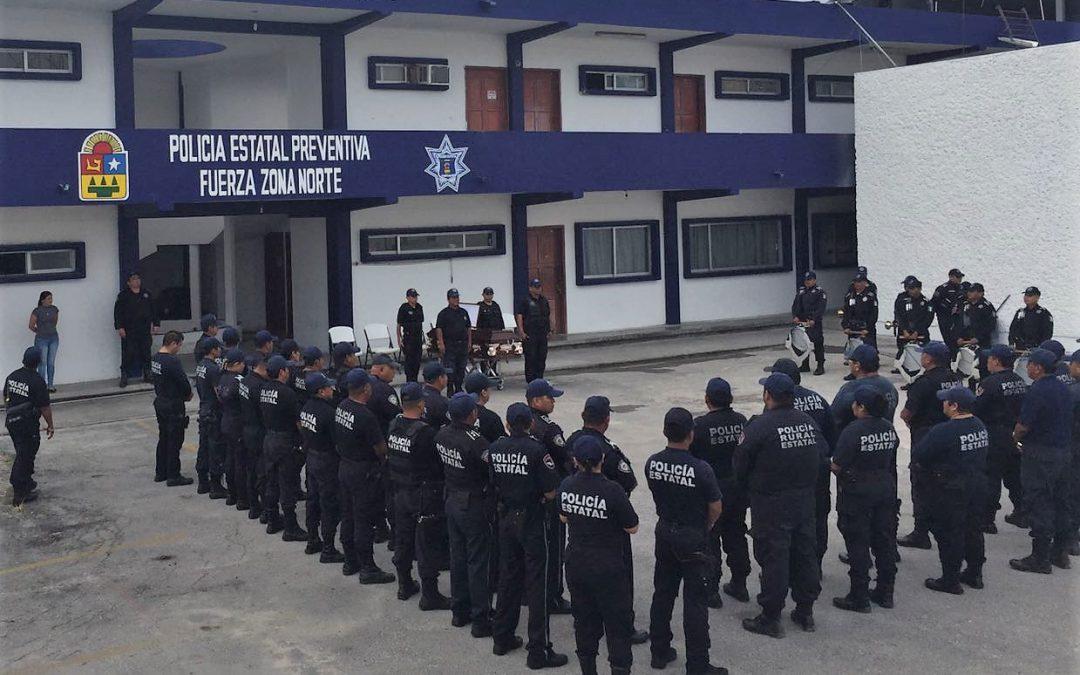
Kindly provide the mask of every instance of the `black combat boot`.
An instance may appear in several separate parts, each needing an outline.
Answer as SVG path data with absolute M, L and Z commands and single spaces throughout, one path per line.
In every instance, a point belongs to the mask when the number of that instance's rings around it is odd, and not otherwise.
M 248 501 L 248 512 L 247 517 L 251 520 L 261 520 L 263 512 L 260 499 L 256 496 Z
M 1051 556 L 1051 561 L 1052 565 L 1061 569 L 1071 569 L 1071 564 L 1069 555 L 1065 545 L 1063 545 L 1055 548 Z
M 778 617 L 769 617 L 762 613 L 753 618 L 743 619 L 742 624 L 744 629 L 750 632 L 776 638 L 784 638 L 784 631 L 779 622 Z
M 228 492 L 221 483 L 220 478 L 212 478 L 208 481 L 209 487 L 209 498 L 212 500 L 216 500 L 225 499 L 230 496 Z
M 548 648 L 542 651 L 533 651 L 529 653 L 527 660 L 527 668 L 534 670 L 552 668 L 559 668 L 568 664 L 569 660 L 567 655 L 555 652 L 552 648 Z
M 360 564 L 354 560 L 346 553 L 342 556 L 346 559 L 343 561 L 342 572 L 343 576 L 351 576 L 357 574 L 360 569 Z
M 363 585 L 385 584 L 392 583 L 396 580 L 395 575 L 384 571 L 376 565 L 372 557 L 369 556 L 361 565 L 359 572 L 359 583 Z
M 872 602 L 883 608 L 890 609 L 894 608 L 893 588 L 891 585 L 885 586 L 879 583 L 874 589 L 869 592 L 869 597 Z
M 790 616 L 791 620 L 805 632 L 816 632 L 816 625 L 814 620 L 812 606 L 803 605 L 805 606 L 798 606 L 791 612 Z
M 637 628 L 633 626 L 629 640 L 632 645 L 636 645 L 643 644 L 649 641 L 650 637 L 650 633 L 646 630 L 637 629 Z
M 799 372 L 804 372 L 808 373 L 811 372 L 810 363 L 809 357 L 805 360 L 804 360 L 799 368 Z
M 928 533 L 924 531 L 913 530 L 910 534 L 898 538 L 896 542 L 898 546 L 905 547 L 929 550 L 932 546 Z
M 437 577 L 421 578 L 420 582 L 421 588 L 421 597 L 419 601 L 419 607 L 421 611 L 437 611 L 448 610 L 452 607 L 450 599 L 441 594 L 439 590 Z
M 308 534 L 307 543 L 304 553 L 308 555 L 313 555 L 317 553 L 321 553 L 323 549 L 323 543 L 319 536 L 317 531 L 313 528 Z
M 825 374 L 824 362 L 819 361 L 816 368 L 813 373 L 813 375 L 818 376 Z
M 323 548 L 319 560 L 320 563 L 329 564 L 337 564 L 344 563 L 346 559 L 342 552 L 335 548 L 334 542 L 335 536 L 335 530 L 330 530 L 323 539 Z
M 839 609 L 860 613 L 871 613 L 871 606 L 868 595 L 850 592 L 846 596 L 838 597 L 833 597 L 832 604 Z
M 1030 521 L 1026 514 L 1020 510 L 1014 509 L 1012 513 L 1008 514 L 1004 517 L 1004 521 L 1022 529 L 1030 529 Z
M 959 581 L 970 588 L 977 589 L 984 589 L 984 584 L 982 574 L 982 566 L 969 566 L 962 571 L 959 577 Z
M 723 601 L 718 589 L 711 589 L 707 596 L 706 603 L 709 608 L 719 609 L 723 607 Z
M 397 598 L 402 601 L 408 600 L 421 590 L 412 576 L 411 566 L 409 567 L 400 567 L 396 568 L 398 585 Z
M 931 590 L 944 593 L 959 595 L 964 593 L 963 588 L 958 581 L 943 576 L 939 578 L 927 578 L 924 583 L 925 587 Z
M 722 589 L 724 593 L 737 600 L 744 603 L 749 601 L 749 594 L 747 590 L 745 577 L 740 578 L 734 578 L 723 585 Z
M 596 660 L 596 654 L 588 655 L 584 655 L 578 654 L 578 658 L 580 669 L 582 675 L 598 675 Z
M 210 491 L 210 482 L 208 476 L 204 475 L 199 475 L 198 477 L 197 494 L 208 494 Z
M 171 487 L 180 486 L 185 486 L 193 484 L 194 480 L 188 476 L 178 475 L 176 477 L 168 478 L 165 485 Z
M 652 652 L 650 665 L 654 669 L 660 670 L 665 668 L 669 663 L 674 662 L 677 658 L 677 652 L 674 647 L 668 646 L 666 649 L 659 652 L 655 651 Z
M 1018 559 L 1011 559 L 1008 564 L 1014 569 L 1020 571 L 1045 574 L 1052 574 L 1052 566 L 1050 560 L 1050 540 L 1043 538 L 1032 538 L 1032 553 L 1024 558 Z
M 1074 537 L 1071 539 L 1066 548 L 1068 555 L 1073 556 L 1080 556 L 1080 539 Z
M 263 515 L 266 517 L 266 533 L 271 535 L 280 533 L 284 530 L 285 524 L 283 519 L 279 512 L 275 509 L 274 511 L 264 511 Z
M 290 510 L 284 513 L 284 531 L 282 537 L 283 541 L 294 542 L 306 542 L 308 539 L 308 532 L 299 526 L 296 515 L 295 510 Z

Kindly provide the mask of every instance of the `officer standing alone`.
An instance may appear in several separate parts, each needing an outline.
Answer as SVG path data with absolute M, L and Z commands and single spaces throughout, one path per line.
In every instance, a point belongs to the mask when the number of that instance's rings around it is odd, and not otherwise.
M 40 446 L 40 419 L 44 418 L 46 425 L 46 437 L 51 440 L 55 432 L 47 384 L 37 371 L 42 359 L 42 350 L 37 347 L 29 347 L 23 352 L 22 367 L 10 373 L 4 381 L 3 400 L 5 407 L 5 424 L 15 450 L 15 456 L 10 475 L 10 483 L 13 489 L 12 506 L 17 506 L 37 499 L 36 483 L 33 478 L 36 456 Z
M 597 675 L 596 661 L 600 635 L 606 635 L 609 659 L 613 675 L 629 675 L 632 664 L 630 635 L 633 629 L 632 590 L 632 574 L 621 552 L 627 548 L 626 538 L 638 531 L 638 517 L 622 487 L 603 476 L 604 446 L 594 435 L 581 435 L 570 448 L 578 472 L 561 482 L 558 499 L 560 518 L 568 526 L 569 540 L 566 563 L 567 580 L 572 599 L 577 653 L 582 675 Z
M 159 433 L 156 454 L 155 482 L 166 482 L 167 486 L 184 486 L 194 483 L 192 478 L 181 475 L 180 453 L 184 440 L 184 435 L 188 422 L 184 404 L 194 396 L 190 382 L 177 356 L 183 342 L 183 335 L 176 331 L 169 331 L 164 335 L 162 348 L 151 358 L 150 369 L 155 391 L 154 407 Z
M 811 270 L 806 272 L 803 277 L 802 285 L 797 292 L 793 302 L 791 311 L 793 323 L 807 323 L 806 331 L 813 344 L 815 358 L 817 366 L 813 374 L 818 375 L 824 374 L 824 365 L 825 357 L 823 327 L 823 322 L 827 304 L 827 296 L 825 291 L 817 285 L 817 273 Z M 810 372 L 809 358 L 799 368 L 804 372 Z
M 129 376 L 137 365 L 141 369 L 144 381 L 151 381 L 150 367 L 152 339 L 151 335 L 153 328 L 160 325 L 150 293 L 141 287 L 141 277 L 136 271 L 127 275 L 126 288 L 119 293 L 114 305 L 114 328 L 121 339 L 121 372 L 119 387 L 127 387 Z
M 441 358 L 450 378 L 446 392 L 451 396 L 461 390 L 472 344 L 471 320 L 467 311 L 460 306 L 460 293 L 455 287 L 447 291 L 448 306 L 439 311 L 436 322 L 436 338 Z
M 406 300 L 399 308 L 396 321 L 398 343 L 404 357 L 404 368 L 407 382 L 417 382 L 423 347 L 424 329 L 423 331 L 424 315 L 423 308 L 418 301 L 419 294 L 415 289 L 411 288 L 406 291 Z
M 537 277 L 529 281 L 527 295 L 517 301 L 515 308 L 515 317 L 518 331 L 523 341 L 525 368 L 525 378 L 527 383 L 545 377 L 548 342 L 551 331 L 550 305 L 546 297 L 541 294 L 542 283 Z

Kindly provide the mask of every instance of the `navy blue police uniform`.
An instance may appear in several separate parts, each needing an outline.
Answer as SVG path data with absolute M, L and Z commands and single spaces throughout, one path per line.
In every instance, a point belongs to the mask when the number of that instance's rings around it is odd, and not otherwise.
M 931 299 L 931 304 L 936 317 L 942 340 L 946 345 L 954 345 L 955 341 L 952 336 L 953 318 L 958 305 L 963 299 L 963 292 L 961 283 L 950 280 L 936 287 Z M 954 277 L 963 275 L 950 275 Z
M 165 480 L 169 483 L 178 484 L 184 480 L 180 473 L 180 454 L 188 421 L 184 405 L 192 396 L 191 384 L 178 358 L 170 353 L 157 352 L 150 359 L 150 371 L 154 386 L 155 398 L 153 403 L 158 425 L 159 435 L 156 451 L 155 480 Z
M 501 308 L 497 302 L 493 300 L 490 302 L 483 301 L 478 304 L 478 312 L 476 328 L 483 330 L 501 330 L 505 329 L 505 323 L 503 317 Z
M 901 358 L 905 346 L 910 343 L 925 344 L 930 340 L 929 328 L 934 319 L 934 313 L 932 301 L 920 293 L 917 297 L 912 297 L 906 290 L 898 294 L 894 302 L 894 329 L 897 335 L 897 346 L 896 359 Z M 900 337 L 904 332 L 913 333 L 919 337 L 906 340 Z
M 827 295 L 824 289 L 816 285 L 811 288 L 802 285 L 798 290 L 793 301 L 791 311 L 792 316 L 802 322 L 814 321 L 813 325 L 806 328 L 807 335 L 812 341 L 816 364 L 823 366 L 825 358 L 823 326 L 824 318 L 827 306 Z M 808 272 L 806 278 L 815 278 L 817 276 L 810 277 Z M 805 369 L 808 370 L 808 362 Z
M 449 423 L 448 404 L 448 399 L 435 387 L 425 383 L 422 394 L 425 406 L 423 416 L 424 421 L 436 431 L 445 425 Z
M 263 514 L 261 493 L 263 486 L 262 454 L 265 431 L 261 417 L 259 402 L 261 389 L 266 381 L 265 377 L 254 370 L 255 365 L 262 362 L 261 355 L 253 354 L 247 358 L 248 372 L 241 380 L 238 386 L 242 426 L 242 436 L 244 452 L 238 458 L 238 465 L 236 472 L 239 480 L 245 481 L 249 502 L 248 519 L 261 519 Z
M 5 408 L 5 424 L 15 450 L 15 458 L 11 468 L 10 481 L 13 491 L 13 503 L 20 503 L 37 487 L 33 477 L 36 455 L 40 446 L 40 423 L 41 411 L 51 406 L 47 385 L 35 368 L 24 366 L 9 374 L 4 380 L 3 397 Z
M 1069 492 L 1069 510 L 1071 515 L 1070 544 L 1069 555 L 1080 554 L 1080 379 L 1071 379 L 1066 385 L 1070 394 L 1070 399 L 1072 408 L 1071 451 L 1071 462 Z M 1076 350 L 1069 361 L 1080 364 L 1080 350 Z
M 541 294 L 534 295 L 528 293 L 515 304 L 515 315 L 522 316 L 522 323 L 527 337 L 523 341 L 523 350 L 525 365 L 525 382 L 544 378 L 548 348 L 548 341 L 551 330 L 550 307 L 549 301 Z M 538 283 L 534 279 L 532 283 Z
M 243 428 L 239 387 L 243 377 L 242 373 L 223 371 L 216 387 L 217 395 L 221 405 L 221 422 L 220 426 L 221 438 L 225 448 L 224 473 L 227 486 L 229 501 L 235 504 L 238 510 L 244 511 L 250 507 L 247 489 L 246 476 L 240 471 L 245 465 L 243 459 Z M 241 363 L 244 355 L 236 349 L 230 356 L 238 360 L 230 363 Z M 226 365 L 230 364 L 228 354 L 225 358 Z
M 224 473 L 226 445 L 221 433 L 221 422 L 222 410 L 216 389 L 222 373 L 221 369 L 214 359 L 204 356 L 195 368 L 195 388 L 199 397 L 198 417 L 199 441 L 196 462 L 196 472 L 201 492 L 209 492 L 213 500 L 227 496 L 221 488 L 221 480 Z M 214 337 L 207 341 L 203 348 L 220 345 Z
M 152 326 L 159 325 L 154 301 L 149 291 L 143 288 L 137 293 L 126 287 L 118 293 L 114 308 L 114 330 L 125 330 L 125 337 L 121 338 L 121 387 L 126 385 L 128 376 L 133 374 L 136 366 L 140 367 L 144 380 L 151 376 L 151 366 Z
M 401 348 L 404 359 L 404 368 L 407 382 L 413 382 L 417 381 L 420 368 L 424 334 L 423 326 L 424 322 L 423 306 L 418 303 L 414 307 L 405 301 L 399 308 L 396 322 L 401 328 Z
M 547 531 L 549 539 L 547 551 L 549 558 L 547 567 L 549 587 L 547 597 L 552 607 L 560 610 L 566 604 L 564 599 L 565 583 L 563 564 L 566 536 L 565 526 L 558 517 L 554 501 L 547 508 L 548 524 Z M 555 467 L 561 480 L 570 474 L 572 465 L 562 429 L 549 415 L 532 409 L 533 421 L 533 436 L 540 441 L 555 463 Z
M 993 335 L 997 326 L 997 312 L 993 305 L 983 297 L 975 302 L 966 301 L 960 307 L 954 319 L 953 334 L 954 344 L 950 345 L 954 355 L 959 347 L 957 340 L 962 339 L 976 339 L 975 347 L 989 348 L 993 342 Z M 989 376 L 985 366 L 985 357 L 978 359 L 978 367 L 981 377 Z
M 398 394 L 394 387 L 377 376 L 371 376 L 372 392 L 367 405 L 377 417 L 383 436 L 387 438 L 391 422 L 401 413 Z M 382 513 L 377 516 L 376 535 L 376 541 L 382 541 L 392 537 L 392 532 L 395 512 L 393 498 L 393 486 L 384 472 L 384 480 L 380 489 L 385 505 Z M 385 359 L 382 363 L 392 363 L 391 359 Z M 392 538 L 389 546 L 395 546 Z M 380 357 L 376 357 L 378 363 Z
M 320 552 L 320 563 L 339 563 L 344 561 L 342 554 L 336 549 L 334 544 L 340 517 L 339 461 L 333 439 L 335 407 L 331 399 L 325 399 L 317 395 L 318 389 L 331 384 L 321 373 L 309 373 L 305 380 L 305 386 L 309 395 L 300 412 L 300 430 L 302 446 L 305 456 L 305 467 L 308 497 L 305 507 L 305 522 L 309 535 L 311 553 Z
M 442 331 L 444 350 L 442 361 L 449 374 L 449 380 L 446 394 L 451 395 L 462 390 L 462 386 L 468 361 L 469 349 L 469 333 L 471 329 L 471 320 L 467 311 L 461 306 L 455 307 L 447 306 L 440 311 L 436 320 L 436 328 Z
M 271 377 L 260 388 L 260 416 L 265 426 L 263 453 L 266 479 L 263 494 L 263 509 L 268 512 L 268 533 L 274 533 L 282 528 L 278 511 L 279 503 L 287 533 L 296 532 L 296 517 L 295 510 L 298 497 L 295 476 L 300 457 L 298 450 L 300 442 L 298 423 L 300 411 L 296 394 L 288 385 Z M 269 367 L 272 376 L 277 363 L 285 364 L 282 357 L 272 357 Z
M 867 330 L 866 336 L 860 336 L 863 343 L 877 347 L 876 327 L 878 316 L 878 299 L 876 293 L 868 287 L 861 293 L 853 289 L 844 297 L 844 313 L 841 323 L 843 329 L 855 332 Z
M 977 398 L 972 412 L 983 421 L 989 432 L 990 445 L 987 463 L 988 489 L 983 521 L 984 527 L 995 527 L 996 514 L 1000 507 L 1002 484 L 1008 491 L 1013 507 L 1012 519 L 1024 514 L 1023 490 L 1020 478 L 1021 456 L 1016 443 L 1012 436 L 1028 387 L 1022 378 L 1010 368 L 1011 367 L 980 379 L 976 389 Z M 1009 354 L 1008 362 L 1011 366 L 1012 350 L 1006 347 Z
M 1054 329 L 1054 321 L 1052 313 L 1037 303 L 1032 309 L 1025 306 L 1017 310 L 1010 324 L 1008 339 L 1009 344 L 1020 350 L 1029 350 L 1037 347 L 1043 342 L 1052 338 Z

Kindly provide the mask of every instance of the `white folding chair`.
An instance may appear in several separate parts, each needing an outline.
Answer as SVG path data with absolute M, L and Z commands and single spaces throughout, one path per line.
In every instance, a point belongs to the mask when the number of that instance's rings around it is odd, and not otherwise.
M 345 342 L 355 344 L 356 340 L 353 328 L 350 326 L 334 326 L 329 329 L 329 337 L 331 348 L 338 343 Z
M 516 320 L 515 315 L 507 313 L 502 314 L 505 330 L 516 330 Z
M 396 359 L 399 358 L 399 350 L 393 344 L 393 340 L 389 328 L 386 324 L 372 323 L 374 324 L 368 324 L 363 328 L 366 344 L 366 355 L 369 361 L 374 356 L 378 354 L 387 354 L 392 356 Z

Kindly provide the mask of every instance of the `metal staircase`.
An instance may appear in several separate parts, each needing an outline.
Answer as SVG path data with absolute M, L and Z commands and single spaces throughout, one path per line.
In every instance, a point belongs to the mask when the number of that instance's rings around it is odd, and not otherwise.
M 1003 34 L 998 36 L 998 40 L 1009 45 L 1022 48 L 1030 48 L 1039 46 L 1037 33 L 1026 8 L 1014 9 L 1006 9 L 1000 5 L 996 6 L 1003 23 Z

